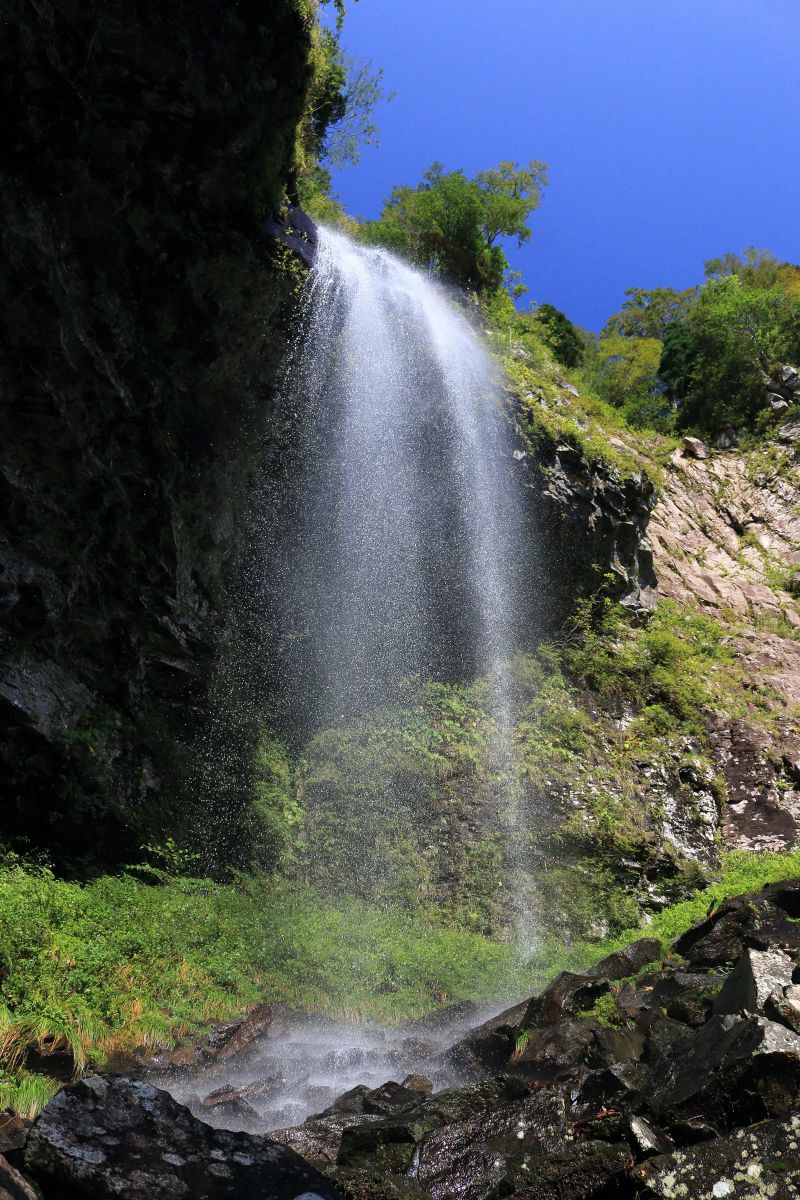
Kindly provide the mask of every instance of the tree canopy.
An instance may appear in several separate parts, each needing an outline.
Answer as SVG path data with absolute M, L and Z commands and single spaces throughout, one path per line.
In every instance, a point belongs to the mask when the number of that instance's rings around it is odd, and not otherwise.
M 524 167 L 508 160 L 491 169 L 479 172 L 470 180 L 461 169 L 446 173 L 441 163 L 434 163 L 416 187 L 395 187 L 379 219 L 362 226 L 363 241 L 384 245 L 463 289 L 481 296 L 501 289 L 510 264 L 498 239 L 509 236 L 521 244 L 530 237 L 529 216 L 538 208 L 547 178 L 545 165 L 534 160 Z

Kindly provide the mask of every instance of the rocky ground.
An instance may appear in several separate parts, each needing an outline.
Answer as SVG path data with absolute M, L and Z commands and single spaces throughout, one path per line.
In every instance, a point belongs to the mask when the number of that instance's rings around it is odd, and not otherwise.
M 396 1064 L 416 1068 L 401 1079 L 352 1086 L 297 1127 L 267 1131 L 255 1127 L 254 1087 L 226 1087 L 223 1080 L 251 1062 L 284 1018 L 264 1007 L 172 1057 L 169 1086 L 174 1089 L 182 1067 L 207 1094 L 193 1101 L 202 1121 L 166 1091 L 142 1080 L 114 1074 L 92 1076 L 63 1090 L 0 1161 L 0 1197 L 140 1200 L 320 1196 L 401 1200 L 478 1200 L 515 1195 L 536 1200 L 788 1198 L 800 1195 L 800 881 L 793 880 L 725 901 L 679 937 L 665 956 L 659 940 L 646 938 L 608 956 L 584 974 L 563 973 L 539 994 L 485 1022 L 443 1047 L 436 1028 L 450 1013 L 395 1040 L 406 1049 Z M 227 1105 L 227 1122 L 236 1111 L 249 1132 L 214 1128 L 206 1122 Z

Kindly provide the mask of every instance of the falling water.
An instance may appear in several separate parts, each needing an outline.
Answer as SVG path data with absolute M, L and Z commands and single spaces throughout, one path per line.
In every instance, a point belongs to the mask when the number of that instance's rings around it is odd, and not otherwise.
M 307 289 L 305 326 L 290 378 L 305 452 L 296 552 L 284 570 L 281 604 L 304 648 L 317 725 L 332 724 L 391 699 L 397 686 L 412 677 L 468 679 L 489 672 L 494 678 L 495 716 L 502 727 L 508 719 L 504 666 L 512 653 L 520 616 L 520 567 L 522 560 L 522 513 L 509 422 L 501 412 L 499 391 L 488 356 L 466 318 L 434 283 L 385 251 L 357 246 L 340 234 L 321 229 L 317 254 Z
M 508 846 L 525 842 L 514 780 L 512 658 L 531 619 L 532 555 L 513 420 L 483 344 L 461 309 L 437 284 L 383 250 L 359 247 L 338 233 L 320 229 L 317 255 L 306 286 L 304 311 L 275 419 L 284 429 L 270 441 L 292 449 L 292 458 L 267 462 L 255 522 L 258 542 L 246 591 L 267 648 L 280 647 L 272 715 L 303 734 L 352 723 L 371 711 L 390 721 L 392 704 L 404 702 L 413 683 L 485 681 L 481 692 L 488 719 L 495 828 Z M 400 1070 L 431 1069 L 428 1058 L 419 1065 L 416 1035 L 301 1018 L 278 1044 L 256 1054 L 233 1073 L 222 1069 L 174 1085 L 181 1099 L 224 1082 L 248 1085 L 248 1096 L 271 1127 L 298 1121 L 354 1082 L 377 1082 Z M 516 912 L 518 941 L 530 940 L 523 906 Z M 377 845 L 366 836 L 354 852 L 367 861 Z M 448 1023 L 437 1033 L 442 1046 L 455 1038 L 458 1030 Z M 367 875 L 380 876 L 384 863 L 366 861 Z M 363 821 L 379 825 L 382 812 L 366 812 Z M 203 1111 L 203 1119 L 225 1123 L 224 1116 Z M 512 879 L 508 892 L 526 903 Z M 513 873 L 516 855 L 510 851 L 505 862 Z M 348 960 L 348 969 L 357 976 L 359 963 Z

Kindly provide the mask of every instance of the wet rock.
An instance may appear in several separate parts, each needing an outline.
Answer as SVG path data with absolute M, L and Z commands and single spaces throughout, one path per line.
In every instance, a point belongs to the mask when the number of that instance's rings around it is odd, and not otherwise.
M 198 1107 L 200 1114 L 212 1114 L 216 1116 L 223 1115 L 227 1117 L 233 1117 L 247 1124 L 258 1122 L 258 1114 L 243 1096 L 240 1090 L 232 1086 L 224 1086 L 209 1094 L 199 1102 Z
M 711 967 L 736 962 L 748 947 L 763 950 L 778 948 L 800 953 L 800 926 L 790 919 L 800 914 L 800 884 L 790 882 L 771 885 L 760 892 L 751 893 L 724 901 L 711 915 L 688 930 L 673 943 L 673 949 L 696 966 Z
M 765 1006 L 765 1012 L 768 1017 L 778 1020 L 796 1033 L 800 1034 L 800 986 L 795 984 L 782 988 L 776 989 L 767 999 Z
M 431 1094 L 433 1090 L 433 1082 L 428 1077 L 418 1074 L 410 1074 L 403 1080 L 402 1085 L 405 1088 L 414 1090 L 423 1094 Z
M 364 1101 L 370 1090 L 366 1085 L 357 1085 L 335 1099 L 330 1106 L 328 1113 L 361 1113 L 365 1112 Z
M 286 1147 L 252 1135 L 214 1129 L 193 1117 L 188 1109 L 151 1085 L 117 1076 L 93 1076 L 63 1090 L 49 1103 L 31 1131 L 25 1150 L 25 1167 L 49 1196 L 68 1194 L 74 1200 L 190 1200 L 251 1200 L 255 1195 L 270 1200 L 292 1200 L 302 1193 L 313 1193 L 327 1200 L 338 1200 L 335 1188 L 298 1155 Z
M 520 1194 L 540 1200 L 573 1200 L 598 1193 L 606 1185 L 611 1196 L 613 1184 L 635 1160 L 627 1142 L 616 1144 L 577 1136 L 565 1120 L 566 1099 L 562 1091 L 548 1091 L 435 1131 L 426 1138 L 419 1153 L 416 1176 L 436 1200 L 457 1195 L 462 1200 L 481 1200 L 485 1197 Z
M 789 956 L 780 951 L 761 951 L 747 949 L 731 972 L 714 1003 L 714 1011 L 721 1014 L 745 1011 L 764 1013 L 766 1004 L 771 994 L 790 985 L 795 964 Z
M 596 1022 L 565 1020 L 560 1022 L 525 1029 L 520 1036 L 516 1049 L 510 1061 L 515 1069 L 529 1079 L 546 1081 L 574 1076 L 584 1070 L 589 1049 L 593 1042 Z
M 740 1017 L 727 1015 L 713 1017 L 665 1059 L 648 1100 L 649 1107 L 656 1115 L 687 1116 L 686 1106 L 690 1101 L 691 1115 L 709 1116 L 714 1112 L 732 1120 L 738 1115 L 751 1120 L 784 1115 L 800 1100 L 800 1038 L 780 1024 L 757 1016 Z
M 23 1147 L 31 1124 L 30 1120 L 23 1119 L 9 1110 L 0 1113 L 0 1155 Z
M 567 972 L 562 972 L 556 978 L 540 995 L 533 998 L 529 1003 L 522 1021 L 523 1027 L 539 1024 L 553 1023 L 578 1014 L 591 1008 L 595 1001 L 609 990 L 609 983 L 608 979 Z
M 674 1149 L 672 1142 L 663 1132 L 642 1117 L 634 1115 L 629 1122 L 630 1133 L 635 1142 L 639 1152 L 644 1156 L 666 1153 Z
M 30 1181 L 26 1179 L 0 1154 L 0 1200 L 40 1200 L 40 1194 L 35 1190 Z
M 594 1032 L 594 1047 L 589 1057 L 593 1064 L 600 1064 L 617 1083 L 620 1087 L 630 1091 L 635 1091 L 645 1086 L 650 1080 L 650 1071 L 642 1061 L 645 1043 L 645 1036 L 636 1029 L 616 1029 L 601 1027 Z
M 784 1200 L 800 1195 L 800 1156 L 797 1149 L 800 1136 L 800 1116 L 795 1115 L 787 1122 L 766 1122 L 678 1152 L 653 1158 L 636 1168 L 633 1173 L 642 1183 L 641 1200 L 655 1197 L 671 1200 L 681 1196 L 691 1200 L 757 1200 L 762 1197 Z
M 599 977 L 611 981 L 616 981 L 635 974 L 646 966 L 659 960 L 662 954 L 662 944 L 659 938 L 643 938 L 622 949 L 613 952 L 594 964 L 585 974 L 593 978 Z
M 704 442 L 696 437 L 686 436 L 683 440 L 683 449 L 685 454 L 689 457 L 702 460 L 708 458 L 708 448 Z
M 378 1088 L 367 1091 L 363 1097 L 363 1112 L 379 1114 L 389 1114 L 406 1111 L 418 1105 L 421 1099 L 430 1094 L 425 1090 L 419 1091 L 389 1080 Z
M 273 241 L 291 250 L 307 268 L 313 266 L 318 240 L 317 228 L 312 220 L 297 206 L 289 205 L 281 216 L 268 219 L 265 229 L 268 237 Z
M 445 1077 L 454 1073 L 464 1080 L 476 1080 L 490 1070 L 502 1071 L 515 1049 L 516 1028 L 523 1019 L 528 1007 L 527 1001 L 497 1015 L 469 1032 L 425 1067 L 437 1073 L 437 1068 Z
M 252 1010 L 232 1031 L 228 1037 L 224 1039 L 216 1052 L 217 1062 L 228 1063 L 252 1049 L 256 1043 L 268 1036 L 272 1024 L 275 1018 L 275 1011 L 272 1005 L 264 1003 Z
M 677 1147 L 692 1146 L 714 1139 L 721 1135 L 721 1130 L 710 1124 L 701 1117 L 692 1117 L 671 1122 L 668 1127 L 669 1134 Z
M 270 1130 L 269 1134 L 270 1140 L 289 1147 L 320 1169 L 325 1169 L 336 1164 L 339 1157 L 344 1131 L 351 1127 L 363 1128 L 370 1123 L 379 1123 L 383 1118 L 357 1113 L 330 1113 L 309 1118 L 301 1125 L 286 1129 Z

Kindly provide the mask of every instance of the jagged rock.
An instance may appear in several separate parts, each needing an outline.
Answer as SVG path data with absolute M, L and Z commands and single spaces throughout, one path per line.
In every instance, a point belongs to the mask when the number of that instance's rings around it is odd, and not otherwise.
M 447 1090 L 424 1099 L 412 1109 L 404 1111 L 396 1116 L 373 1120 L 368 1123 L 351 1122 L 342 1132 L 338 1164 L 349 1168 L 366 1166 L 374 1163 L 387 1170 L 403 1172 L 408 1168 L 416 1151 L 416 1147 L 428 1134 L 442 1126 L 465 1121 L 478 1113 L 500 1109 L 515 1101 L 528 1090 L 523 1081 L 512 1077 L 500 1077 L 468 1087 Z
M 251 1200 L 255 1195 L 266 1200 L 292 1200 L 300 1194 L 312 1193 L 326 1200 L 339 1200 L 335 1187 L 289 1148 L 252 1135 L 211 1129 L 165 1093 L 147 1084 L 117 1076 L 93 1076 L 61 1091 L 47 1106 L 30 1133 L 25 1150 L 25 1167 L 50 1196 L 66 1194 L 75 1200 L 174 1200 L 179 1196 L 199 1200 Z
M 113 0 L 101 10 L 82 4 L 3 7 L 3 35 L 9 47 L 0 82 L 8 128 L 0 188 L 4 291 L 16 299 L 0 309 L 3 356 L 0 534 L 0 792 L 5 834 L 49 845 L 63 868 L 74 858 L 128 863 L 155 826 L 167 831 L 183 801 L 191 810 L 197 777 L 176 767 L 191 736 L 201 737 L 221 642 L 229 628 L 229 585 L 247 510 L 246 488 L 268 419 L 267 397 L 283 361 L 287 309 L 296 288 L 261 234 L 265 215 L 280 203 L 291 170 L 292 148 L 309 81 L 310 24 L 293 3 L 240 3 L 230 22 L 200 5 L 136 5 Z M 245 333 L 256 307 L 264 316 Z
M 800 1159 L 797 1148 L 800 1137 L 800 1116 L 795 1115 L 785 1122 L 769 1121 L 684 1150 L 649 1159 L 632 1172 L 641 1182 L 640 1200 L 685 1198 L 689 1200 L 758 1200 L 772 1196 L 776 1200 L 790 1200 L 800 1194 Z
M 433 1090 L 433 1082 L 428 1077 L 418 1074 L 410 1074 L 402 1082 L 402 1087 L 426 1094 L 431 1094 Z
M 763 1013 L 768 999 L 773 992 L 790 985 L 795 964 L 789 956 L 780 951 L 759 951 L 747 949 L 735 966 L 714 1002 L 714 1011 L 721 1014 L 745 1011 Z
M 0 1113 L 0 1154 L 20 1148 L 24 1145 L 31 1124 L 31 1120 L 23 1119 L 9 1110 Z
M 736 430 L 730 426 L 716 433 L 714 440 L 714 445 L 716 449 L 723 451 L 730 449 L 736 446 L 738 440 Z
M 290 249 L 306 267 L 313 267 L 318 240 L 317 228 L 312 220 L 297 206 L 289 205 L 283 215 L 269 218 L 266 223 L 266 233 L 273 241 Z
M 344 1131 L 350 1127 L 363 1127 L 368 1124 L 381 1122 L 382 1117 L 360 1113 L 337 1112 L 308 1118 L 302 1125 L 290 1128 L 269 1131 L 270 1140 L 289 1147 L 320 1169 L 325 1169 L 336 1164 L 341 1148 Z
M 765 1013 L 768 1017 L 776 1019 L 796 1033 L 800 1034 L 800 986 L 796 984 L 776 989 L 767 999 L 765 1006 Z
M 223 1115 L 236 1118 L 243 1123 L 248 1124 L 259 1121 L 258 1114 L 243 1096 L 240 1090 L 232 1086 L 224 1086 L 209 1094 L 199 1102 L 198 1108 L 201 1114 Z
M 779 1024 L 759 1016 L 714 1016 L 665 1059 L 648 1101 L 650 1109 L 658 1115 L 708 1115 L 710 1110 L 736 1114 L 738 1104 L 750 1120 L 784 1115 L 800 1101 L 800 1037 Z
M 800 926 L 789 919 L 800 915 L 800 884 L 789 882 L 771 885 L 760 892 L 747 894 L 724 902 L 710 916 L 694 925 L 673 943 L 673 949 L 697 966 L 709 967 L 736 962 L 747 947 L 764 950 L 774 947 L 800 952 Z
M 523 1027 L 557 1022 L 569 1015 L 574 1015 L 590 1008 L 595 1001 L 609 990 L 609 980 L 595 975 L 591 976 L 562 971 L 556 978 L 540 995 L 531 999 L 521 1023 Z
M 516 1027 L 520 1025 L 528 1008 L 527 1001 L 502 1012 L 469 1032 L 446 1050 L 438 1060 L 433 1060 L 433 1067 L 439 1065 L 446 1071 L 454 1071 L 464 1079 L 478 1079 L 489 1070 L 502 1071 L 514 1049 Z
M 645 966 L 657 961 L 662 956 L 662 944 L 659 938 L 642 938 L 626 947 L 611 953 L 597 962 L 584 973 L 590 977 L 616 981 L 637 973 Z
M 783 417 L 790 409 L 790 403 L 782 397 L 769 397 L 769 407 L 772 418 L 777 420 Z
M 614 1184 L 633 1163 L 633 1155 L 626 1141 L 616 1145 L 576 1134 L 565 1120 L 566 1096 L 555 1090 L 528 1097 L 509 1105 L 439 1129 L 425 1138 L 418 1156 L 416 1176 L 434 1198 L 457 1196 L 463 1200 L 483 1200 L 489 1197 L 519 1194 L 539 1200 L 578 1200 L 608 1187 L 610 1196 Z
M 782 426 L 778 433 L 778 439 L 782 442 L 788 443 L 800 440 L 800 419 L 796 419 Z
M 581 1021 L 567 1019 L 524 1029 L 510 1060 L 516 1070 L 524 1074 L 526 1078 L 538 1080 L 551 1080 L 584 1073 L 587 1054 L 593 1042 L 595 1023 L 587 1020 Z
M 219 1062 L 228 1062 L 250 1050 L 256 1042 L 266 1037 L 275 1018 L 275 1006 L 265 1003 L 259 1005 L 248 1014 L 245 1019 L 232 1030 L 229 1036 L 223 1039 L 216 1050 L 216 1057 Z
M 647 1156 L 667 1153 L 674 1149 L 672 1142 L 663 1132 L 640 1116 L 632 1116 L 630 1120 L 630 1131 L 642 1155 Z
M 544 619 L 558 622 L 572 609 L 576 592 L 593 576 L 599 562 L 613 581 L 613 592 L 630 612 L 643 615 L 653 611 L 657 601 L 657 582 L 647 528 L 656 499 L 655 487 L 644 474 L 621 480 L 612 467 L 590 462 L 574 446 L 539 437 L 529 445 L 530 452 L 515 464 L 529 490 L 538 537 L 547 560 L 549 579 L 542 578 L 540 585 L 548 589 L 540 610 Z M 517 397 L 517 418 L 522 429 L 527 424 L 524 408 Z
M 696 437 L 686 436 L 683 440 L 683 450 L 686 455 L 693 458 L 702 460 L 708 458 L 708 448 L 704 442 Z
M 800 393 L 800 370 L 795 366 L 788 364 L 783 364 L 778 371 L 778 377 L 783 388 L 793 393 Z

